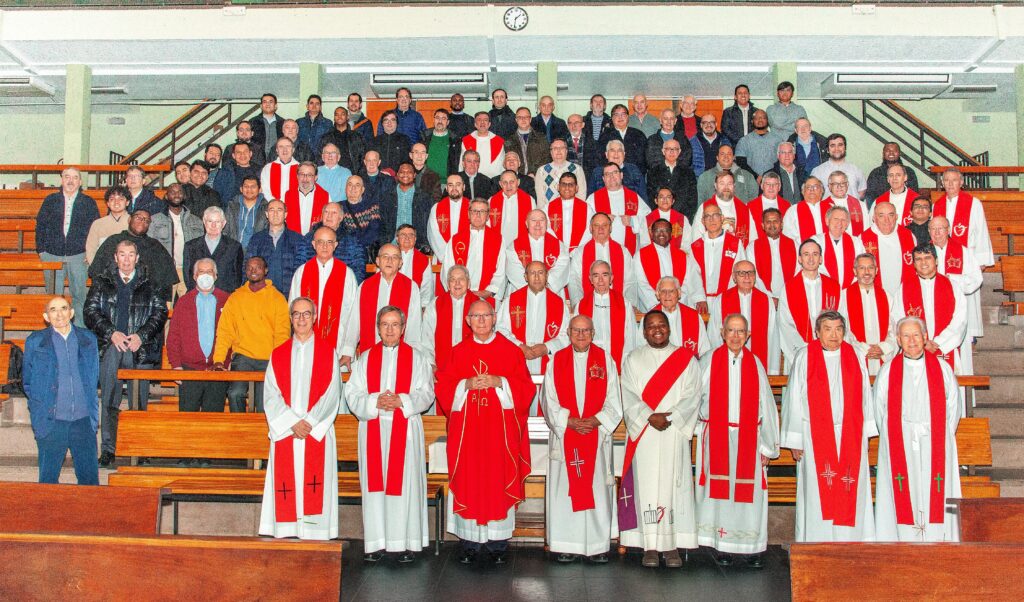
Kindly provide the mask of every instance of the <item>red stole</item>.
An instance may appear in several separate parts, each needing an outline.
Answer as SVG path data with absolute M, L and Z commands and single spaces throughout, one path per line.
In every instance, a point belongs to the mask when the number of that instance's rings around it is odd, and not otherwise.
M 317 317 L 314 327 L 318 338 L 328 341 L 332 346 L 336 345 L 339 333 L 341 313 L 344 299 L 346 284 L 347 266 L 340 260 L 332 258 L 333 264 L 328 280 L 323 289 L 323 299 L 319 295 L 319 268 L 318 261 L 316 257 L 305 262 L 300 287 L 300 294 L 315 301 L 317 309 Z
M 282 186 L 283 182 L 282 171 L 283 164 L 276 160 L 270 163 L 269 175 L 270 177 L 270 185 L 269 198 L 274 199 L 283 199 Z M 289 191 L 298 187 L 297 176 L 298 162 L 288 165 L 288 173 L 287 178 Z M 314 212 L 314 216 L 319 215 Z
M 865 317 L 861 289 L 858 283 L 844 290 L 842 294 L 845 295 L 850 330 L 858 342 L 866 343 L 866 332 Z M 887 338 L 889 325 L 889 301 L 880 279 L 876 279 L 873 287 L 879 331 L 879 338 L 882 342 Z
M 747 207 L 749 211 L 753 228 L 757 231 L 758 238 L 762 238 L 766 236 L 762 224 L 763 214 L 765 209 L 763 196 L 759 195 L 747 203 Z M 783 217 L 790 208 L 791 203 L 779 195 L 776 200 L 779 210 Z
M 517 189 L 516 195 L 518 224 L 517 225 L 517 237 L 525 236 L 527 232 L 525 222 L 527 213 L 534 208 L 534 201 L 532 197 L 521 189 Z M 503 224 L 505 199 L 503 191 L 499 191 L 489 199 L 489 226 L 501 230 Z
M 772 291 L 773 269 L 771 247 L 767 236 L 762 236 L 754 241 L 753 246 L 754 260 L 758 277 L 766 291 Z M 797 253 L 796 245 L 793 240 L 784 235 L 780 234 L 779 243 L 780 262 L 783 270 L 783 282 L 785 282 L 797 272 L 797 263 L 796 259 Z
M 297 185 L 289 188 L 285 194 L 284 201 L 286 208 L 286 227 L 290 230 L 301 233 L 310 228 L 313 223 L 318 222 L 323 208 L 330 200 L 328 192 L 318 185 L 314 185 L 313 198 L 313 203 L 310 221 L 302 224 L 299 197 L 299 191 Z
M 548 270 L 552 269 L 556 263 L 561 253 L 560 240 L 551 234 L 545 232 L 543 247 L 543 256 L 540 260 L 544 263 Z M 513 241 L 513 246 L 517 257 L 524 269 L 531 261 L 534 261 L 532 253 L 531 240 L 528 234 L 522 234 Z
M 931 459 L 929 475 L 933 475 L 928 486 L 929 494 L 929 523 L 940 524 L 944 523 L 946 444 L 946 413 L 944 379 L 938 359 L 934 355 L 924 354 L 924 358 L 929 399 L 931 438 Z M 903 436 L 902 413 L 902 398 L 905 355 L 891 361 L 888 389 L 887 429 L 892 477 L 892 488 L 895 504 L 897 524 L 915 525 L 909 487 L 910 474 L 908 470 Z
M 711 363 L 711 379 L 719 385 L 710 387 L 709 412 L 706 430 L 710 485 L 709 497 L 715 499 L 730 500 L 730 467 L 731 463 L 729 427 L 739 427 L 733 500 L 739 503 L 753 503 L 756 466 L 758 462 L 758 427 L 760 423 L 759 405 L 760 380 L 755 356 L 746 349 L 741 349 L 741 371 L 739 405 L 739 423 L 729 422 L 730 381 L 729 372 L 730 351 L 727 346 L 723 345 L 713 352 Z M 699 484 L 704 485 L 706 481 L 702 465 Z M 766 489 L 766 482 L 762 476 L 761 483 L 762 489 Z
M 479 290 L 487 287 L 493 279 L 502 245 L 502 238 L 499 230 L 494 228 L 484 228 L 483 233 L 483 254 L 479 279 Z M 450 242 L 454 253 L 455 264 L 466 266 L 469 258 L 470 248 L 470 229 L 468 226 L 465 230 L 461 230 L 453 236 Z
M 527 307 L 529 287 L 525 286 L 511 293 L 508 300 L 512 335 L 521 342 L 526 343 Z M 543 343 L 557 337 L 562 326 L 563 312 L 565 305 L 564 300 L 549 289 L 544 288 L 546 308 Z M 549 356 L 546 355 L 541 358 L 541 373 L 545 372 Z
M 294 494 L 297 485 L 294 467 L 294 436 L 290 435 L 273 443 L 274 449 L 274 460 L 273 473 L 274 477 L 275 521 L 280 522 L 297 522 L 297 511 L 294 497 L 289 500 L 289 494 Z M 325 483 L 317 480 L 324 478 L 326 436 L 319 441 L 308 435 L 304 440 L 303 509 L 303 514 L 309 516 L 323 514 L 324 492 Z M 330 387 L 334 369 L 333 352 L 334 346 L 314 339 L 313 358 L 307 412 L 311 411 Z M 277 385 L 287 406 L 291 408 L 291 395 L 292 377 L 291 371 L 293 338 L 274 349 L 270 359 Z
M 854 281 L 853 265 L 856 254 L 851 236 L 844 232 L 841 239 L 843 251 L 843 265 L 839 267 L 833 241 L 830 233 L 826 232 L 822 236 L 824 240 L 823 251 L 824 255 L 823 263 L 830 276 L 844 288 L 851 286 Z
M 447 242 L 452 237 L 450 226 L 452 222 L 451 207 L 452 202 L 449 197 L 445 197 L 435 205 L 435 220 L 441 237 Z M 468 208 L 469 200 L 463 197 L 461 201 L 461 206 L 458 218 L 459 222 L 459 232 L 463 232 L 469 229 Z M 439 252 L 435 249 L 435 253 Z
M 949 238 L 945 249 L 943 265 L 945 269 L 941 272 L 947 276 L 952 274 L 957 275 L 963 274 L 964 258 L 965 247 Z
M 385 495 L 398 496 L 402 494 L 408 421 L 402 409 L 393 410 L 391 433 L 389 446 L 387 479 L 385 490 L 381 437 L 380 416 L 368 421 L 366 429 L 367 479 L 367 488 L 370 493 L 384 491 Z M 399 342 L 394 394 L 409 394 L 413 367 L 413 350 L 409 345 Z M 367 389 L 369 393 L 381 393 L 382 343 L 376 343 L 367 354 Z
M 601 188 L 593 193 L 593 199 L 595 212 L 600 213 L 604 213 L 610 216 L 616 215 L 613 211 L 611 206 L 609 192 L 607 188 Z M 623 188 L 624 198 L 624 215 L 635 217 L 637 214 L 640 202 L 639 196 L 634 192 L 627 188 Z M 630 254 L 635 254 L 637 247 L 637 238 L 631 227 L 626 227 L 623 244 L 628 250 Z M 615 218 L 612 218 L 614 224 Z
M 621 291 L 624 286 L 625 276 L 625 253 L 623 246 L 613 240 L 609 239 L 607 243 L 608 247 L 608 257 L 613 277 L 611 289 Z M 582 288 L 585 296 L 590 294 L 594 290 L 589 280 L 589 271 L 596 258 L 596 241 L 591 240 L 583 247 L 582 256 L 583 263 L 582 270 Z
M 733 265 L 736 259 L 740 241 L 738 237 L 726 231 L 723 246 L 722 258 L 719 262 L 719 277 L 714 289 L 710 288 L 705 272 L 704 241 L 703 237 L 695 241 L 691 246 L 691 252 L 699 269 L 704 289 L 708 296 L 718 296 L 725 292 L 729 287 L 732 280 L 732 273 Z
M 902 255 L 901 256 L 905 271 L 913 266 L 913 250 L 916 245 L 912 232 L 908 229 L 898 224 L 896 230 L 900 245 Z M 877 261 L 879 257 L 879 234 L 874 230 L 869 228 L 861 234 L 861 238 L 865 251 L 873 255 L 876 259 L 878 271 L 878 277 L 880 277 L 882 272 L 882 266 L 880 261 Z
M 656 289 L 658 281 L 664 276 L 673 276 L 678 280 L 681 286 L 685 278 L 687 270 L 687 257 L 685 252 L 675 247 L 669 247 L 669 251 L 672 262 L 671 273 L 662 273 L 659 257 L 654 242 L 640 249 L 638 254 L 645 278 L 652 288 Z
M 955 307 L 955 298 L 950 280 L 941 274 L 936 274 L 933 296 L 933 313 L 935 324 L 927 324 L 931 340 L 944 331 L 951 321 Z M 912 316 L 925 320 L 926 316 L 923 305 L 923 293 L 920 277 L 908 277 L 903 282 L 902 290 L 903 308 L 905 315 Z M 942 356 L 948 362 L 950 366 L 954 367 L 954 353 L 952 352 Z
M 600 412 L 607 396 L 607 381 L 605 353 L 600 347 L 592 344 L 588 352 L 584 396 L 583 412 L 580 413 L 576 394 L 574 360 L 574 351 L 571 346 L 561 350 L 554 355 L 554 381 L 560 406 L 566 409 L 572 418 L 589 418 Z M 570 498 L 574 512 L 594 509 L 593 485 L 600 432 L 596 429 L 584 436 L 572 429 L 566 428 L 563 438 L 563 456 L 566 463 Z
M 453 348 L 452 331 L 452 321 L 453 301 L 450 293 L 441 290 L 435 301 L 436 323 L 434 338 L 435 366 L 439 369 L 445 366 Z M 462 328 L 462 340 L 467 340 L 471 335 L 471 330 L 466 322 L 466 319 L 470 305 L 478 298 L 468 291 L 463 299 L 463 304 L 461 320 Z
M 494 163 L 500 155 L 504 145 L 504 139 L 496 134 L 490 137 L 489 148 L 490 151 L 489 162 Z M 465 149 L 479 152 L 478 147 L 479 140 L 473 132 L 462 137 L 462 142 Z
M 359 347 L 364 350 L 372 348 L 376 341 L 376 323 L 377 313 L 380 308 L 377 303 L 379 294 L 380 284 L 383 278 L 382 273 L 378 272 L 368 278 L 360 287 L 360 336 Z M 393 305 L 402 310 L 407 318 L 409 314 L 412 285 L 412 280 L 401 273 L 397 273 L 392 284 L 389 297 L 385 305 Z M 414 308 L 419 311 L 417 298 Z
M 920 196 L 916 191 L 907 187 L 904 203 L 898 223 L 899 225 L 906 226 L 912 222 L 911 212 L 913 201 Z M 874 200 L 874 205 L 883 202 L 888 202 L 894 204 L 890 199 L 891 190 L 887 190 Z
M 427 269 L 430 264 L 431 259 L 426 255 L 414 249 L 413 248 L 412 253 L 413 262 L 411 279 L 420 287 L 423 287 L 424 274 L 427 273 Z
M 660 219 L 667 219 L 672 226 L 672 237 L 669 245 L 675 248 L 679 248 L 682 244 L 686 234 L 686 224 L 685 217 L 680 213 L 674 209 L 670 209 L 668 218 L 662 217 L 660 209 L 656 208 L 646 216 L 646 223 L 649 235 L 654 222 Z
M 621 372 L 624 349 L 625 333 L 623 328 L 630 327 L 625 324 L 626 317 L 625 302 L 621 293 L 611 289 L 608 294 L 610 305 L 609 321 L 610 325 L 610 351 L 619 372 Z M 595 294 L 592 290 L 581 299 L 576 308 L 577 314 L 594 318 L 594 302 Z
M 958 195 L 954 216 L 947 215 L 947 197 L 944 195 L 933 204 L 932 216 L 945 216 L 950 224 L 950 238 L 963 246 L 968 246 L 968 237 L 970 225 L 970 218 L 974 200 L 972 195 L 961 191 Z
M 822 519 L 832 521 L 834 525 L 851 526 L 856 525 L 858 485 L 863 448 L 862 443 L 864 427 L 862 373 L 856 353 L 849 344 L 843 342 L 840 349 L 843 393 L 843 412 L 840 443 L 836 441 L 829 383 L 823 349 L 817 340 L 807 346 L 807 391 L 811 440 L 817 476 Z
M 832 205 L 831 200 L 821 200 L 812 210 L 806 200 L 795 204 L 795 209 L 797 213 L 800 240 L 804 241 L 818 233 L 819 229 L 816 229 L 816 223 L 820 223 L 820 231 L 824 233 L 828 232 L 825 216 L 828 210 Z M 817 216 L 813 215 L 812 211 L 816 211 L 820 214 Z
M 751 214 L 746 204 L 737 197 L 733 197 L 733 203 L 736 215 L 735 218 L 735 228 L 732 234 L 739 238 L 744 245 L 748 244 L 750 236 L 751 224 Z M 701 209 L 712 206 L 720 207 L 715 196 L 704 202 Z
M 860 200 L 855 197 L 849 195 L 846 199 L 846 207 L 849 213 L 850 225 L 850 229 L 853 236 L 860 236 L 866 230 L 864 216 L 861 208 L 862 206 Z M 830 203 L 835 204 L 831 199 Z
M 803 273 L 799 273 L 786 282 L 785 290 L 787 298 L 787 305 L 802 339 L 807 343 L 814 341 L 814 328 L 811 322 L 807 296 L 803 280 Z M 841 289 L 836 281 L 824 275 L 818 274 L 821 281 L 821 311 L 832 310 L 838 310 Z
M 584 201 L 577 198 L 573 202 L 572 217 L 572 228 L 567 245 L 571 253 L 580 244 L 588 227 L 587 219 L 588 207 Z M 563 231 L 564 221 L 562 199 L 560 198 L 548 203 L 546 209 L 551 229 L 561 242 L 566 240 Z
M 751 314 L 748 327 L 750 348 L 755 356 L 759 359 L 767 371 L 769 355 L 768 345 L 769 299 L 767 294 L 754 288 L 751 292 Z M 741 313 L 740 295 L 738 287 L 733 287 L 723 294 L 721 300 L 721 321 L 724 327 L 725 316 Z

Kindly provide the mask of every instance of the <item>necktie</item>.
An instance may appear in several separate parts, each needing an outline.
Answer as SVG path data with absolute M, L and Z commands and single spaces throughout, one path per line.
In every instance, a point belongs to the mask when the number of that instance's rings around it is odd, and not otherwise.
M 122 278 L 125 284 L 126 284 L 130 282 L 130 278 L 126 276 Z
M 578 153 L 579 149 L 579 139 L 577 138 L 573 138 L 573 142 L 574 152 Z

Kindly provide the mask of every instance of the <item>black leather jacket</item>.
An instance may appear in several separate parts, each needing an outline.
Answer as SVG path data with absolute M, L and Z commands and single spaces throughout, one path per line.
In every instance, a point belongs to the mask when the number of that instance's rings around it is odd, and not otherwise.
M 136 267 L 136 280 L 129 305 L 128 327 L 124 334 L 138 334 L 142 341 L 142 346 L 135 353 L 136 364 L 161 364 L 161 354 L 164 337 L 164 327 L 168 313 L 165 299 L 152 285 L 142 265 Z M 117 288 L 116 279 L 120 278 L 116 266 L 95 277 L 84 304 L 84 319 L 86 326 L 97 336 L 100 355 L 110 344 L 111 337 L 117 330 Z

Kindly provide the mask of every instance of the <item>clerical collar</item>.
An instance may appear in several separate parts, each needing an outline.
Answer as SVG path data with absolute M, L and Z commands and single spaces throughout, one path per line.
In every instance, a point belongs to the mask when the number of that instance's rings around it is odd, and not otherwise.
M 481 344 L 488 344 L 494 340 L 496 336 L 495 332 L 492 331 L 487 339 L 482 341 L 477 338 L 474 333 L 474 342 Z
M 907 355 L 904 352 L 904 357 L 906 361 L 915 362 L 919 362 L 924 359 L 924 355 L 923 353 L 917 357 L 911 357 Z
M 841 347 L 834 350 L 829 350 L 822 347 L 823 352 L 826 357 L 835 357 L 839 355 L 841 351 Z
M 722 199 L 716 195 L 715 198 L 716 203 L 720 205 L 724 203 L 729 204 L 733 204 L 733 199 L 726 200 Z
M 766 196 L 762 194 L 761 197 L 763 201 L 770 201 L 777 202 L 778 198 L 777 196 L 772 198 L 766 197 Z
M 901 195 L 907 192 L 907 188 L 905 185 L 904 188 L 900 191 L 896 191 L 892 189 L 889 190 L 890 195 Z
M 305 191 L 300 187 L 297 191 L 304 196 L 312 194 L 315 190 L 315 185 L 314 187 L 310 189 Z
M 294 345 L 301 349 L 305 348 L 314 342 L 315 337 L 311 335 L 304 341 L 300 340 L 297 336 L 293 338 Z
M 588 346 L 585 350 L 581 351 L 576 350 L 574 346 L 573 348 L 573 352 L 578 355 L 584 355 L 589 354 L 590 346 Z

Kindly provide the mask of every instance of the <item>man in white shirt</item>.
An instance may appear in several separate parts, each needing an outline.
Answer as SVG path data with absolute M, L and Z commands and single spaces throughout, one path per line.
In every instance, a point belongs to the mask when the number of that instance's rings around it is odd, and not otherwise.
M 865 176 L 860 168 L 846 160 L 846 138 L 843 134 L 834 133 L 827 137 L 829 160 L 815 167 L 810 174 L 823 182 L 827 182 L 830 175 L 835 171 L 841 171 L 846 174 L 849 182 L 849 192 L 859 199 L 863 198 L 867 185 Z
M 936 216 L 931 219 L 929 225 L 929 233 L 936 252 L 937 268 L 938 273 L 946 276 L 955 284 L 959 286 L 965 298 L 968 326 L 968 337 L 983 336 L 980 291 L 983 281 L 982 272 L 973 253 L 950 238 L 949 223 L 945 216 Z
M 461 177 L 457 174 L 452 174 L 447 177 L 446 184 L 447 195 L 431 207 L 428 219 L 428 229 L 427 234 L 428 242 L 436 259 L 442 257 L 448 242 L 454 234 L 468 227 L 468 200 L 464 196 L 465 185 Z
M 589 272 L 590 291 L 574 306 L 574 315 L 584 315 L 593 319 L 595 331 L 594 338 L 596 343 L 611 354 L 616 364 L 621 370 L 622 361 L 637 344 L 635 322 L 635 311 L 633 305 L 619 292 L 613 288 L 614 275 L 610 264 L 602 259 L 592 262 Z
M 567 333 L 569 315 L 564 299 L 547 288 L 547 270 L 542 262 L 534 261 L 526 266 L 527 285 L 511 293 L 506 301 L 502 303 L 498 313 L 497 330 L 520 348 L 526 358 L 531 374 L 543 374 L 552 355 L 569 344 Z
M 869 375 L 877 374 L 882 362 L 888 360 L 895 350 L 888 338 L 890 297 L 876 277 L 878 272 L 875 257 L 869 253 L 862 253 L 855 258 L 854 267 L 857 280 L 855 285 L 843 290 L 839 312 L 846 317 L 848 324 L 845 340 L 852 345 L 856 351 L 866 358 Z
M 849 213 L 843 206 L 833 206 L 826 213 L 827 231 L 811 238 L 820 244 L 823 250 L 822 265 L 822 273 L 836 281 L 844 288 L 850 286 L 856 279 L 853 269 L 854 258 L 864 251 L 860 238 L 851 236 L 848 232 L 849 222 Z
M 640 249 L 633 258 L 633 271 L 636 275 L 637 285 L 638 307 L 645 311 L 656 306 L 658 301 L 656 290 L 659 280 L 666 276 L 672 276 L 682 283 L 684 302 L 691 306 L 705 298 L 703 287 L 699 274 L 687 269 L 689 265 L 688 256 L 683 250 L 671 246 L 673 227 L 667 220 L 657 219 L 651 227 L 651 243 Z
M 758 286 L 772 297 L 776 303 L 781 294 L 787 280 L 795 274 L 799 268 L 796 260 L 797 254 L 797 245 L 794 240 L 782 233 L 783 216 L 778 209 L 770 208 L 763 212 L 761 222 L 764 235 L 753 241 L 746 249 L 746 258 L 754 264 L 757 272 Z
M 827 200 L 833 205 L 846 208 L 850 215 L 848 230 L 852 236 L 858 237 L 872 224 L 871 215 L 864 201 L 849 194 L 849 179 L 845 173 L 837 170 L 828 175 L 828 187 L 830 195 Z
M 915 244 L 914 235 L 906 228 L 898 224 L 898 213 L 893 204 L 887 201 L 876 200 L 873 209 L 874 218 L 871 227 L 862 234 L 860 238 L 865 251 L 876 257 L 879 278 L 884 289 L 891 298 L 897 291 L 905 271 L 911 268 L 913 262 L 912 255 Z
M 776 308 L 773 298 L 763 291 L 755 289 L 756 271 L 753 262 L 745 260 L 734 263 L 733 280 L 736 286 L 727 290 L 725 294 L 709 308 L 709 317 L 707 329 L 712 350 L 718 348 L 723 342 L 723 334 L 726 320 L 730 315 L 739 314 L 745 318 L 749 335 L 744 345 L 752 351 L 768 374 L 781 374 L 781 351 L 776 316 Z
M 631 304 L 636 302 L 636 277 L 633 271 L 632 258 L 623 245 L 611 239 L 612 219 L 605 213 L 596 213 L 590 220 L 591 240 L 577 248 L 572 254 L 570 260 L 570 274 L 568 286 L 571 300 L 575 303 L 592 290 L 589 279 L 584 280 L 584 274 L 589 274 L 593 263 L 599 260 L 608 262 L 617 284 L 613 285 Z
M 798 351 L 815 339 L 816 330 L 813 326 L 819 314 L 824 311 L 837 311 L 840 303 L 841 288 L 836 281 L 819 273 L 822 254 L 821 245 L 812 239 L 803 241 L 798 250 L 798 262 L 800 266 L 800 273 L 788 279 L 780 297 L 778 307 L 779 312 L 778 323 L 781 346 L 787 371 Z
M 489 131 L 490 125 L 490 116 L 485 110 L 475 114 L 474 119 L 475 131 L 468 134 L 463 138 L 459 161 L 462 164 L 462 158 L 467 151 L 476 151 L 480 157 L 480 173 L 489 178 L 497 177 L 503 169 L 504 155 L 504 141 L 500 136 Z
M 707 301 L 698 301 L 695 306 L 699 313 L 708 313 L 708 301 L 723 294 L 731 285 L 731 276 L 734 263 L 746 259 L 744 248 L 739 238 L 723 229 L 722 209 L 716 205 L 704 205 L 701 223 L 705 234 L 691 244 L 688 271 L 692 270 L 701 276 L 704 291 Z
M 273 199 L 284 200 L 287 191 L 297 186 L 297 173 L 299 162 L 293 159 L 294 144 L 289 138 L 281 136 L 275 146 L 278 157 L 264 166 L 261 173 L 261 189 L 269 201 Z

